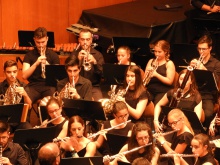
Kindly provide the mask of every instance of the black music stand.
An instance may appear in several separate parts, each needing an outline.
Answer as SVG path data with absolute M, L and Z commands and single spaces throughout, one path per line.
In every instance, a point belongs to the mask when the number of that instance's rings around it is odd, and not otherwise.
M 99 156 L 94 156 L 96 157 L 87 157 L 71 158 L 65 158 L 61 159 L 60 164 L 61 165 L 81 165 L 79 164 L 84 165 L 103 165 L 103 157 Z
M 80 116 L 85 120 L 90 121 L 95 119 L 96 120 L 106 120 L 102 105 L 101 106 L 101 102 L 93 101 L 81 100 L 67 99 L 63 99 L 64 105 L 63 109 L 65 113 L 69 118 L 75 115 L 79 115 Z
M 35 43 L 33 39 L 34 35 L 34 31 L 30 31 L 20 30 L 18 32 L 19 46 L 22 47 L 31 47 L 35 46 Z M 47 33 L 48 37 L 48 41 L 47 46 L 51 48 L 55 48 L 54 33 L 55 32 L 48 31 Z
M 9 123 L 20 123 L 23 110 L 23 108 L 24 104 L 14 104 L 12 105 L 1 105 L 0 108 L 0 119 Z
M 57 130 L 56 126 L 52 127 L 43 128 L 29 129 L 19 129 L 15 131 L 13 141 L 14 143 L 18 143 L 29 151 L 33 162 L 37 159 L 37 153 L 40 146 L 48 142 L 53 142 L 51 141 L 55 138 L 56 128 Z
M 128 65 L 124 65 L 110 64 L 103 64 L 103 73 L 104 79 L 106 84 L 113 85 L 122 85 L 124 81 L 125 74 L 126 68 L 127 70 Z
M 198 117 L 194 111 L 187 110 L 181 109 L 185 115 L 188 119 L 191 124 L 191 126 L 195 133 L 205 133 L 204 126 L 203 128 L 202 124 L 198 118 Z M 162 106 L 162 110 L 159 119 L 160 117 L 160 122 L 162 122 L 161 120 L 164 116 L 164 114 L 166 118 L 167 117 L 169 112 L 173 109 L 174 109 L 174 108 L 166 106 Z
M 107 141 L 110 151 L 111 154 L 113 155 L 118 154 L 121 149 L 127 142 L 129 137 L 125 136 L 118 135 L 106 133 Z
M 58 82 L 63 79 L 67 77 L 68 77 L 66 72 L 65 67 L 64 65 L 46 65 L 45 67 L 46 81 L 46 85 L 51 86 L 52 86 L 56 87 Z
M 212 71 L 204 70 L 200 70 L 194 69 L 196 70 L 193 70 L 194 75 L 198 86 L 199 90 L 203 90 L 204 88 L 204 90 L 212 92 L 213 91 L 218 91 L 218 86 L 215 78 L 214 73 L 210 72 Z

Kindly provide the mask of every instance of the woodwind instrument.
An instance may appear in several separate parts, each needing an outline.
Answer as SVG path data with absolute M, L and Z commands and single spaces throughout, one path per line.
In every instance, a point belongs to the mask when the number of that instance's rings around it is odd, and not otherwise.
M 56 142 L 67 142 L 65 141 L 71 138 L 69 137 L 66 137 L 62 138 L 57 138 L 53 139 L 54 144 Z
M 172 133 L 179 131 L 179 129 L 177 129 L 167 132 L 161 133 L 157 133 L 153 134 L 153 137 L 156 138 L 159 136 L 165 136 Z
M 42 62 L 41 60 L 41 68 L 42 72 L 41 76 L 44 80 L 46 78 L 45 71 L 45 66 L 46 62 Z M 45 53 L 43 53 L 43 49 L 44 48 L 40 47 L 40 55 L 45 57 Z
M 129 123 L 127 122 L 131 122 L 131 120 L 127 120 L 129 121 L 124 122 L 112 127 L 105 129 L 102 130 L 98 132 L 91 135 L 92 136 L 86 137 L 90 139 L 90 138 L 94 138 L 102 133 L 100 132 L 102 131 L 106 131 L 107 132 L 116 128 L 123 125 Z
M 52 122 L 61 117 L 63 116 L 61 115 L 57 116 L 57 117 L 52 119 L 45 123 L 44 123 L 37 127 L 37 128 L 41 128 Z
M 198 157 L 198 154 L 181 154 L 176 153 L 172 154 L 163 154 L 159 156 L 162 157 L 174 157 L 176 155 L 180 157 Z
M 1 144 L 0 147 L 0 158 L 2 158 L 3 148 Z M 3 165 L 3 163 L 0 163 L 0 165 Z
M 170 103 L 169 106 L 170 107 L 176 108 L 178 105 L 180 101 L 180 100 L 183 96 L 183 91 L 188 80 L 190 75 L 193 70 L 193 67 L 189 66 L 187 67 L 187 71 L 185 75 L 181 85 L 180 86 L 177 90 L 178 91 L 175 91 Z
M 147 73 L 143 80 L 143 84 L 144 86 L 148 85 L 148 84 L 150 81 L 155 70 L 157 70 L 158 66 L 158 61 L 157 63 L 158 57 L 155 57 L 157 58 L 153 60 L 152 64 L 151 68 L 152 67 L 148 72 L 147 70 Z
M 135 151 L 139 151 L 138 150 L 148 146 L 152 145 L 152 141 L 151 143 L 149 143 L 145 145 L 138 147 L 132 149 L 128 151 L 125 151 L 121 153 L 115 154 L 117 155 L 110 156 L 110 160 L 112 160 L 116 158 L 119 154 L 124 154 L 125 155 L 131 153 Z

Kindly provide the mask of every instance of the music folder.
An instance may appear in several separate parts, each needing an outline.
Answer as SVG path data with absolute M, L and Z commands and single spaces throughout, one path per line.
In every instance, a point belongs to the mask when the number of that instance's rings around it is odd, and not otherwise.
M 94 156 L 96 157 L 86 157 L 70 158 L 62 158 L 60 162 L 60 165 L 103 165 L 103 157 L 99 156 Z
M 121 65 L 115 64 L 111 64 L 105 63 L 107 64 L 103 64 L 103 73 L 104 79 L 106 84 L 113 85 L 122 85 L 124 81 L 125 74 L 126 68 L 127 70 L 128 65 Z
M 68 77 L 66 72 L 65 67 L 64 65 L 45 65 L 45 69 L 46 81 L 46 85 L 48 86 L 52 86 L 56 87 L 58 82 L 63 79 L 67 77 Z
M 189 123 L 190 121 L 191 126 L 195 133 L 205 133 L 204 126 L 203 128 L 202 124 L 198 118 L 198 117 L 194 111 L 182 109 L 181 108 L 177 108 L 178 109 L 181 109 L 185 115 L 188 119 Z M 167 117 L 169 112 L 173 109 L 177 109 L 176 108 L 168 107 L 169 106 L 162 106 L 162 110 L 160 114 L 160 123 L 162 118 L 164 118 L 161 116 L 165 115 Z

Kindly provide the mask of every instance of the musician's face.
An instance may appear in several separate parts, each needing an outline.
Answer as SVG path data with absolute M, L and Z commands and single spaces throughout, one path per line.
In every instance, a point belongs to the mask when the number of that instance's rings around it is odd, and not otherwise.
M 159 46 L 155 46 L 154 49 L 154 53 L 155 57 L 158 57 L 158 60 L 164 59 L 166 55 L 167 52 L 163 51 L 161 47 Z
M 41 51 L 42 48 L 42 51 L 45 51 L 47 45 L 48 39 L 48 37 L 44 37 L 42 38 L 34 38 L 34 41 L 36 46 L 39 52 L 40 51 Z
M 16 79 L 18 71 L 18 70 L 17 66 L 10 66 L 12 67 L 7 67 L 4 72 L 6 77 L 6 79 L 9 83 L 13 83 Z
M 210 55 L 210 54 L 212 47 L 210 47 L 209 48 L 208 43 L 201 43 L 203 44 L 198 44 L 197 50 L 199 51 L 199 54 L 205 57 L 209 55 Z
M 61 107 L 59 107 L 59 105 L 55 103 L 50 103 L 52 104 L 48 105 L 47 111 L 48 113 L 51 118 L 52 119 L 53 119 L 61 115 L 61 111 L 62 111 Z
M 119 63 L 123 65 L 128 65 L 130 60 L 130 54 L 128 54 L 127 50 L 123 49 L 124 48 L 119 48 L 117 52 L 117 58 Z
M 81 32 L 79 35 L 79 39 L 78 40 L 82 48 L 82 49 L 86 50 L 89 49 L 92 43 L 92 34 L 89 32 Z
M 0 133 L 0 146 L 1 144 L 3 148 L 7 145 L 10 133 L 6 131 L 7 132 Z
M 81 123 L 77 122 L 75 122 L 71 124 L 71 129 L 70 127 L 71 130 L 70 131 L 72 135 L 72 136 L 77 137 L 82 137 L 84 132 L 84 127 Z
M 120 123 L 126 122 L 128 119 L 129 115 L 127 109 L 123 109 L 119 111 L 115 114 L 114 115 L 115 119 Z
M 198 140 L 194 139 L 191 141 L 191 146 L 193 154 L 196 154 L 200 157 L 205 156 L 203 155 L 207 154 L 207 145 L 204 145 L 200 144 Z
M 189 88 L 192 83 L 190 75 L 188 79 L 188 80 L 185 86 L 186 89 L 190 89 Z M 180 87 L 184 79 L 185 75 L 185 73 L 181 74 L 179 78 L 179 81 Z
M 137 132 L 136 139 L 139 145 L 140 146 L 145 145 L 149 143 L 149 138 L 150 138 L 147 130 L 144 130 Z
M 168 124 L 171 128 L 175 130 L 176 129 L 182 130 L 181 129 L 183 126 L 183 119 L 181 118 L 176 118 L 176 116 L 169 116 L 168 119 Z
M 134 88 L 136 79 L 135 77 L 135 73 L 130 71 L 127 71 L 126 78 L 127 83 L 131 82 L 130 83 L 129 87 L 130 89 Z
M 71 66 L 67 67 L 67 71 L 66 69 L 70 82 L 74 81 L 73 80 L 74 77 L 74 80 L 75 83 L 78 81 L 79 75 L 80 70 L 78 66 L 77 65 L 75 66 Z

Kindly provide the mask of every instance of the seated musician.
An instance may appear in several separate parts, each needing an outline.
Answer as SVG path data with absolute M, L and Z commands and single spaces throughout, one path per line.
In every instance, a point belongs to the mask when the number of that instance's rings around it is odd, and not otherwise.
M 158 40 L 154 45 L 154 52 L 155 58 L 149 60 L 146 66 L 145 72 L 145 76 L 149 75 L 147 79 L 148 79 L 149 83 L 148 84 L 146 83 L 148 91 L 150 92 L 152 99 L 155 105 L 163 96 L 168 90 L 172 89 L 173 82 L 175 77 L 175 66 L 173 62 L 169 59 L 170 55 L 170 45 L 167 41 L 163 40 Z
M 46 127 L 57 126 L 56 134 L 55 137 L 59 138 L 63 138 L 67 136 L 68 124 L 68 119 L 64 117 L 64 113 L 62 111 L 62 102 L 58 99 L 53 97 L 48 100 L 46 107 L 48 115 L 48 119 L 44 121 L 40 127 Z M 51 121 L 53 122 L 50 122 Z
M 17 63 L 13 60 L 9 60 L 4 63 L 4 74 L 6 78 L 3 82 L 0 83 L 0 94 L 4 95 L 4 97 L 3 104 L 6 105 L 14 104 L 25 103 L 29 105 L 29 109 L 31 108 L 32 102 L 27 93 L 26 90 L 28 90 L 28 88 L 26 88 L 26 84 L 17 79 L 18 69 Z M 12 128 L 11 132 L 14 132 L 14 129 L 25 129 L 32 128 L 32 127 L 29 122 L 25 122 L 20 124 L 16 123 L 10 124 L 11 128 Z M 29 111 L 28 119 L 29 121 L 29 117 L 30 113 Z
M 75 56 L 71 56 L 73 57 L 68 57 L 65 61 L 65 65 L 66 71 L 68 75 L 68 78 L 66 78 L 58 82 L 57 87 L 58 92 L 60 92 L 61 96 L 61 98 L 66 98 L 90 100 L 92 100 L 92 86 L 91 81 L 83 77 L 79 74 L 81 69 L 78 58 Z
M 117 60 L 118 60 L 117 64 L 122 65 L 137 65 L 133 62 L 131 62 L 131 51 L 129 47 L 127 46 L 120 46 L 117 51 Z
M 139 157 L 143 157 L 150 161 L 152 165 L 157 165 L 157 163 L 159 156 L 160 152 L 158 148 L 154 145 L 153 140 L 152 130 L 148 124 L 144 122 L 137 122 L 134 126 L 132 130 L 131 138 L 129 140 L 127 144 L 123 146 L 119 153 L 113 161 L 111 162 L 110 163 L 111 159 L 109 155 L 105 156 L 104 157 L 104 164 L 117 164 L 117 161 L 119 161 L 131 163 L 137 158 Z M 142 146 L 146 146 L 144 147 L 139 149 L 139 150 L 128 153 L 124 155 L 123 152 L 132 150 L 133 149 Z M 153 144 L 149 144 L 149 143 L 153 143 Z
M 173 130 L 177 130 L 178 131 L 174 133 L 170 142 L 167 141 L 164 136 L 160 133 L 156 134 L 156 136 L 155 136 L 157 140 L 167 153 L 170 153 L 175 152 L 181 154 L 192 154 L 192 151 L 190 147 L 190 144 L 194 134 L 194 132 L 187 118 L 184 114 L 180 109 L 172 109 L 168 114 L 168 119 L 169 125 Z M 189 164 L 193 164 L 193 158 L 185 158 L 185 159 Z M 172 164 L 173 160 L 171 159 L 167 160 Z
M 119 101 L 121 101 L 125 102 L 128 108 L 128 112 L 132 121 L 133 122 L 138 121 L 142 121 L 145 119 L 144 118 L 143 114 L 146 107 L 150 102 L 149 97 L 150 99 L 150 96 L 148 92 L 143 85 L 142 80 L 141 74 L 141 70 L 138 66 L 134 65 L 130 65 L 126 70 L 125 75 L 125 79 L 124 83 L 125 95 L 124 92 L 121 96 L 119 95 L 117 99 Z
M 201 120 L 203 111 L 202 106 L 202 101 L 201 96 L 198 91 L 194 76 L 195 75 L 191 72 L 187 82 L 183 90 L 182 96 L 177 106 L 176 107 L 185 109 L 189 110 L 193 110 L 197 115 L 199 120 Z M 161 112 L 162 106 L 168 106 L 170 103 L 173 97 L 175 92 L 177 92 L 177 89 L 180 88 L 187 71 L 186 68 L 179 73 L 178 81 L 175 86 L 175 88 L 167 92 L 163 97 L 156 105 L 154 111 L 154 121 L 155 131 L 158 132 L 162 131 L 162 128 L 158 120 Z
M 218 164 L 214 158 L 212 151 L 212 148 L 210 144 L 209 138 L 206 134 L 202 134 L 202 133 L 194 136 L 191 142 L 191 146 L 193 154 L 197 155 L 194 165 L 216 165 Z M 190 165 L 190 163 L 187 163 L 183 158 L 178 156 L 179 155 L 175 155 L 174 159 L 176 164 L 181 165 Z
M 60 147 L 64 152 L 64 157 L 91 157 L 95 156 L 96 151 L 96 147 L 95 143 L 90 141 L 90 140 L 85 137 L 86 135 L 85 127 L 83 119 L 79 116 L 73 116 L 69 119 L 68 130 L 68 137 L 70 137 L 70 139 L 68 139 L 63 142 L 61 141 Z
M 100 133 L 103 129 L 107 129 L 118 125 L 122 123 L 126 124 L 124 124 L 120 126 L 108 131 L 107 133 L 110 134 L 118 135 L 123 136 L 129 137 L 131 136 L 131 132 L 133 125 L 133 123 L 129 122 L 130 123 L 126 123 L 128 120 L 129 115 L 127 110 L 128 108 L 124 102 L 120 101 L 114 103 L 112 111 L 114 118 L 114 119 L 106 121 L 104 121 Z M 104 144 L 105 140 L 108 141 L 105 136 L 104 134 L 100 134 L 98 138 L 95 143 L 96 143 L 96 147 L 99 148 Z M 115 144 L 109 144 L 113 146 L 117 145 L 117 143 L 116 141 Z M 107 132 L 102 132 L 105 133 Z M 110 154 L 112 154 L 111 152 Z

